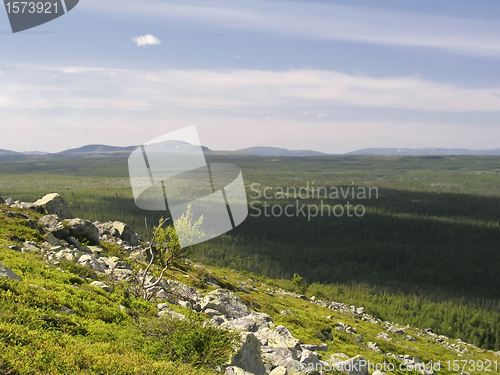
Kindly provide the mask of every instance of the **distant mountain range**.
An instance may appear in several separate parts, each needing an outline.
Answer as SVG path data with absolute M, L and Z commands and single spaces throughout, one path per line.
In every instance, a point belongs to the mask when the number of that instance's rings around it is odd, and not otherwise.
M 236 151 L 254 155 L 259 156 L 278 156 L 282 157 L 297 156 L 295 157 L 302 156 L 325 156 L 329 154 L 320 152 L 308 150 L 290 150 L 282 148 L 270 147 L 252 147 L 238 150 Z
M 458 148 L 449 149 L 445 148 L 420 148 L 416 149 L 406 148 L 367 148 L 346 153 L 342 155 L 405 156 L 428 156 L 437 155 L 441 156 L 460 155 L 471 155 L 500 156 L 500 149 L 478 150 L 474 150 Z M 8 159 L 13 160 L 36 156 L 81 156 L 104 155 L 128 154 L 135 150 L 138 146 L 121 147 L 96 144 L 98 145 L 88 145 L 81 147 L 67 150 L 57 153 L 48 153 L 40 151 L 17 152 L 8 150 L 0 149 L 0 157 L 5 160 Z M 271 147 L 253 147 L 242 149 L 235 151 L 213 151 L 207 147 L 202 146 L 203 151 L 208 152 L 214 152 L 220 154 L 237 154 L 241 155 L 248 154 L 265 157 L 299 157 L 336 155 L 310 150 L 291 150 L 283 148 Z M 177 150 L 191 145 L 181 141 L 169 141 L 157 144 L 167 150 Z
M 420 148 L 416 149 L 406 148 L 368 148 L 347 153 L 346 155 L 384 155 L 388 156 L 407 155 L 481 155 L 490 156 L 500 155 L 500 149 L 482 150 L 473 150 L 458 148 L 449 149 L 443 148 Z

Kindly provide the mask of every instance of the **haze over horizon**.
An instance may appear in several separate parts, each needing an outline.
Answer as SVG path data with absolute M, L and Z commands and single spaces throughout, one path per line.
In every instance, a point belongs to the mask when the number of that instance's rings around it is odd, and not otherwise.
M 179 1 L 85 0 L 67 16 L 38 27 L 35 32 L 0 33 L 1 60 L 0 65 L 0 148 L 20 152 L 30 150 L 53 152 L 99 143 L 123 147 L 146 142 L 158 136 L 187 126 L 196 125 L 202 142 L 215 150 L 234 150 L 258 146 L 340 153 L 367 148 L 441 148 L 496 149 L 500 138 L 500 76 L 497 69 L 500 56 L 500 2 L 444 0 L 437 4 L 429 0 L 407 3 L 391 0 L 374 3 L 360 0 L 320 1 L 265 1 L 193 0 Z M 0 12 L 0 31 L 9 29 L 6 12 Z

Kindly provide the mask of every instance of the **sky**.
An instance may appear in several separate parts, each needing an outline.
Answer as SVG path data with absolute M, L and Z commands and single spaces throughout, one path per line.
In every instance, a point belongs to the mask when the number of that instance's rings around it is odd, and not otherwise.
M 371 147 L 417 148 L 426 147 L 485 149 L 500 148 L 500 2 L 488 0 L 391 0 L 369 1 L 186 0 L 180 1 L 148 0 L 80 0 L 78 6 L 62 17 L 33 29 L 12 34 L 6 12 L 0 9 L 0 150 L 56 152 L 89 144 L 123 146 L 138 145 L 175 130 L 196 124 L 202 144 L 214 150 L 233 150 L 255 146 L 266 146 L 340 153 Z

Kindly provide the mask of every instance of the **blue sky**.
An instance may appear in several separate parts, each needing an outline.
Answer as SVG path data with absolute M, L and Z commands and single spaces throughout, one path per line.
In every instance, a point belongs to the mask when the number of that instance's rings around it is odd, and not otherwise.
M 31 150 L 56 151 L 92 143 L 102 143 L 122 146 L 140 144 L 168 132 L 191 125 L 197 125 L 202 143 L 214 149 L 235 149 L 260 145 L 340 153 L 367 147 L 431 147 L 500 148 L 500 1 L 426 1 L 274 1 L 231 1 L 81 0 L 79 5 L 68 14 L 52 22 L 19 34 L 11 34 L 6 12 L 0 10 L 0 148 L 21 151 Z

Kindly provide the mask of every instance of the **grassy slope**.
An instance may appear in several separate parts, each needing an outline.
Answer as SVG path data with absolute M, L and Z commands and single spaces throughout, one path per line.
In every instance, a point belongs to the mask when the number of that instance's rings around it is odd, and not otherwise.
M 0 278 L 0 374 L 210 374 L 214 372 L 207 369 L 197 370 L 179 363 L 167 366 L 164 361 L 135 344 L 140 334 L 132 318 L 119 310 L 120 304 L 124 304 L 140 314 L 140 319 L 146 321 L 156 314 L 154 304 L 135 299 L 125 302 L 123 291 L 118 284 L 111 295 L 89 285 L 90 280 L 85 280 L 67 271 L 48 266 L 40 255 L 15 252 L 0 244 L 0 263 L 6 265 L 23 278 L 22 283 Z M 415 343 L 403 341 L 399 335 L 390 334 L 394 341 L 388 342 L 374 338 L 378 333 L 385 331 L 383 327 L 364 322 L 349 315 L 341 314 L 300 299 L 267 292 L 270 286 L 292 289 L 292 283 L 282 280 L 267 280 L 230 270 L 206 267 L 211 276 L 224 285 L 233 287 L 242 280 L 254 286 L 257 290 L 238 294 L 248 303 L 256 302 L 261 307 L 256 310 L 270 314 L 276 324 L 283 324 L 305 343 L 321 343 L 314 334 L 324 329 L 331 329 L 334 336 L 328 354 L 343 352 L 350 356 L 361 354 L 374 363 L 383 361 L 384 357 L 367 349 L 365 344 L 369 341 L 378 342 L 382 350 L 398 354 L 410 354 L 424 361 L 473 360 L 499 360 L 494 354 L 469 346 L 469 353 L 461 357 L 430 339 L 418 336 L 418 330 L 407 327 L 407 333 L 417 338 Z M 29 229 L 29 219 L 9 214 L 11 210 L 0 204 L 0 236 L 4 244 L 11 241 L 6 239 L 15 235 L 18 239 L 41 241 L 34 230 Z M 208 272 L 189 266 L 184 266 L 169 273 L 168 277 L 176 278 L 205 292 L 214 289 L 206 284 Z M 334 331 L 338 320 L 355 327 L 362 340 L 351 334 Z M 65 314 L 60 311 L 63 305 L 74 310 L 76 314 Z M 284 309 L 295 311 L 286 316 L 279 314 Z M 28 213 L 12 209 L 22 215 Z M 468 371 L 473 375 L 481 372 Z M 35 220 L 36 215 L 29 213 Z M 441 373 L 457 373 L 445 371 Z

